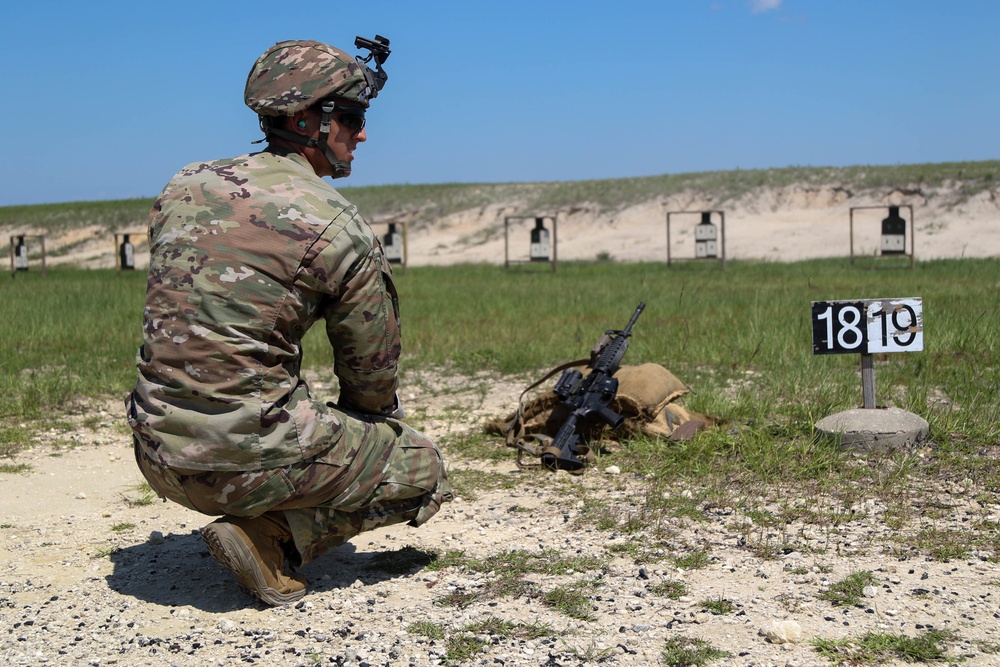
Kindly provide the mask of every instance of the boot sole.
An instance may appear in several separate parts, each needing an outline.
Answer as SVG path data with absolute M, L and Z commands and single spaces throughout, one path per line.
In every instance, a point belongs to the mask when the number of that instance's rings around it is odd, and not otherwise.
M 305 590 L 288 593 L 282 593 L 268 586 L 260 567 L 243 540 L 230 525 L 223 523 L 214 523 L 202 529 L 202 536 L 211 555 L 222 565 L 234 572 L 239 585 L 243 590 L 270 605 L 277 606 L 287 605 L 300 599 L 305 595 Z

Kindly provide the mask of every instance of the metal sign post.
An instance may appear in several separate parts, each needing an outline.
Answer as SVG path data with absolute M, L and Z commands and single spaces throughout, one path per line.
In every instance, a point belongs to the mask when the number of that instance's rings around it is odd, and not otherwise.
M 909 205 L 890 205 L 886 206 L 856 206 L 850 208 L 850 261 L 853 266 L 856 260 L 855 245 L 855 210 L 877 209 L 888 210 L 888 216 L 881 221 L 881 232 L 878 257 L 909 257 L 909 269 L 915 268 L 915 254 L 914 221 L 913 207 Z M 909 213 L 909 253 L 906 252 L 906 220 L 898 214 L 901 208 L 907 209 Z
M 551 265 L 553 272 L 557 272 L 557 216 L 526 216 L 507 216 L 504 220 L 504 267 L 509 269 L 511 264 L 530 263 L 547 263 Z M 513 260 L 510 256 L 510 222 L 523 220 L 534 220 L 534 227 L 530 233 L 529 253 L 527 260 Z M 546 221 L 551 222 L 551 235 L 545 225 Z
M 29 269 L 29 242 L 36 241 L 40 243 L 41 265 L 41 274 L 44 278 L 46 274 L 46 260 L 45 239 L 45 235 L 33 235 L 20 234 L 9 236 L 10 250 L 10 258 L 11 276 L 14 277 L 19 272 L 27 272 Z
M 877 408 L 873 353 L 914 352 L 923 350 L 922 298 L 907 298 L 812 302 L 813 354 L 861 353 L 863 408 L 850 410 L 825 417 L 815 425 L 819 433 L 835 437 L 841 446 L 870 450 L 884 450 L 909 447 L 927 437 L 930 425 L 921 417 L 895 407 Z
M 723 272 L 726 268 L 725 219 L 725 212 L 720 210 L 710 210 L 706 211 L 667 211 L 666 219 L 667 265 L 671 266 L 673 262 L 679 260 L 672 257 L 671 238 L 671 217 L 679 215 L 700 215 L 700 222 L 695 227 L 695 256 L 687 259 L 720 261 Z M 714 214 L 718 215 L 720 222 L 719 227 L 711 220 Z

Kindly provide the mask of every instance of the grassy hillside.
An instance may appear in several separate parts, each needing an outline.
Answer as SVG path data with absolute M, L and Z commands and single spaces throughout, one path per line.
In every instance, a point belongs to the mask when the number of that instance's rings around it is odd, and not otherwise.
M 978 193 L 994 188 L 1000 178 L 1000 161 L 983 161 L 887 166 L 817 167 L 791 167 L 778 169 L 721 171 L 601 180 L 528 183 L 402 185 L 340 188 L 344 195 L 358 206 L 370 220 L 404 214 L 416 224 L 429 224 L 451 213 L 501 203 L 517 206 L 529 210 L 570 208 L 585 203 L 606 210 L 615 210 L 657 198 L 688 192 L 705 198 L 719 206 L 763 188 L 836 186 L 853 194 L 873 190 L 887 191 L 893 189 L 947 197 L 947 204 L 957 204 Z M 0 228 L 31 228 L 53 233 L 80 226 L 95 225 L 112 230 L 144 226 L 153 199 L 135 199 L 0 207 Z

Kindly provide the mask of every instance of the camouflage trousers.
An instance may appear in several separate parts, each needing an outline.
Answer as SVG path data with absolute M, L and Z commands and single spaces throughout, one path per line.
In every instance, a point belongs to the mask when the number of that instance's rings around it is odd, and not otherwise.
M 452 495 L 441 454 L 436 445 L 422 434 L 397 420 L 359 415 L 343 419 L 342 438 L 320 456 L 281 468 L 237 472 L 185 470 L 165 467 L 147 455 L 136 441 L 136 462 L 149 484 L 162 496 L 203 514 L 254 517 L 270 512 L 281 512 L 291 531 L 300 564 L 305 564 L 361 532 L 406 521 L 416 526 L 429 520 Z

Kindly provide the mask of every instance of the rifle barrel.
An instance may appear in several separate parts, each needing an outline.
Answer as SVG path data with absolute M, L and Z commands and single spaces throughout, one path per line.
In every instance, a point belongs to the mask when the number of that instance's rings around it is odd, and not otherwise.
M 629 336 L 632 328 L 636 322 L 639 316 L 643 311 L 645 307 L 645 302 L 640 302 L 636 310 L 632 316 L 626 327 L 622 333 L 625 336 Z

